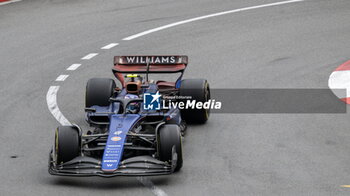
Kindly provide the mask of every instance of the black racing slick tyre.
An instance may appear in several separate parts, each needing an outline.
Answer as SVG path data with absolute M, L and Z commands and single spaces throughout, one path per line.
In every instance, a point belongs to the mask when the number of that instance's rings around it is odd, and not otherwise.
M 110 104 L 109 99 L 113 96 L 114 90 L 116 87 L 114 80 L 107 78 L 91 78 L 87 83 L 86 89 L 85 104 L 86 108 L 88 108 L 94 105 L 101 106 L 107 106 Z
M 80 155 L 81 151 L 81 136 L 78 128 L 73 126 L 60 126 L 56 129 L 55 136 L 55 146 L 54 152 L 55 154 L 56 164 L 61 164 L 71 160 Z
M 172 124 L 166 124 L 168 125 L 164 125 L 159 129 L 158 134 L 158 143 L 159 157 L 161 161 L 171 162 L 172 158 L 172 151 L 174 145 L 175 149 L 177 154 L 177 161 L 176 166 L 174 171 L 179 171 L 182 167 L 183 163 L 182 150 L 182 140 L 181 135 L 180 128 L 178 125 Z
M 190 101 L 195 100 L 197 101 L 195 102 L 206 102 L 210 100 L 210 92 L 209 83 L 204 79 L 185 79 L 181 81 L 181 85 L 179 89 L 179 95 L 182 96 L 191 97 Z M 207 109 L 203 108 L 199 109 L 193 108 L 189 108 L 185 109 L 181 109 L 181 116 L 187 123 L 192 124 L 203 124 L 208 120 L 210 112 L 210 108 Z

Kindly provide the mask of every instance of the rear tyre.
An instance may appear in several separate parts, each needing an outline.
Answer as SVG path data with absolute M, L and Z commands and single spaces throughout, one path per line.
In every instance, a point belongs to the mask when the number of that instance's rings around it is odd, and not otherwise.
M 159 157 L 161 161 L 171 162 L 172 158 L 172 150 L 174 145 L 176 150 L 177 156 L 177 161 L 175 171 L 179 171 L 182 167 L 183 163 L 182 150 L 182 140 L 181 135 L 180 128 L 178 125 L 172 124 L 167 124 L 169 125 L 164 125 L 159 129 L 158 134 L 158 141 Z
M 181 85 L 179 89 L 179 95 L 182 96 L 188 96 L 193 98 L 190 100 L 196 100 L 196 102 L 207 102 L 210 98 L 210 92 L 209 83 L 204 79 L 185 79 L 181 81 Z M 185 109 L 181 110 L 181 116 L 187 123 L 191 124 L 203 124 L 208 120 L 210 112 L 210 108 L 206 109 L 202 108 L 203 109 Z
M 55 151 L 56 164 L 61 164 L 71 160 L 80 155 L 81 151 L 81 137 L 78 128 L 73 126 L 60 126 L 56 129 L 55 136 L 55 146 L 54 153 Z
M 87 108 L 88 108 L 94 105 L 101 106 L 109 106 L 110 102 L 109 103 L 109 98 L 113 96 L 114 90 L 116 87 L 114 80 L 107 78 L 91 78 L 87 83 L 86 89 L 85 104 Z

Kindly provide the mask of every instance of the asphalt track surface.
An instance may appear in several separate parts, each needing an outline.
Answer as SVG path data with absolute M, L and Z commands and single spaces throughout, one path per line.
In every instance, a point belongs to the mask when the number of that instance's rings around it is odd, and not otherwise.
M 310 0 L 278 6 L 262 8 L 219 16 L 177 26 L 128 41 L 121 39 L 143 31 L 186 19 L 224 11 L 276 2 L 271 0 L 219 0 L 214 2 L 209 0 L 183 1 L 139 0 L 123 1 L 85 0 L 26 0 L 0 6 L 0 104 L 1 117 L 0 126 L 0 195 L 149 195 L 158 194 L 182 195 L 350 195 L 350 190 L 340 186 L 350 184 L 350 128 L 349 114 L 213 114 L 206 125 L 189 127 L 184 144 L 184 166 L 181 172 L 168 176 L 146 178 L 158 188 L 151 190 L 136 178 L 71 178 L 50 176 L 47 172 L 47 161 L 49 149 L 53 143 L 54 130 L 59 124 L 47 109 L 46 94 L 50 86 L 60 86 L 57 99 L 59 108 L 68 120 L 87 128 L 84 118 L 84 92 L 86 81 L 92 77 L 112 77 L 111 69 L 114 55 L 127 54 L 187 54 L 191 60 L 184 78 L 207 78 L 213 88 L 327 88 L 328 77 L 337 66 L 349 59 L 350 49 L 350 0 Z M 82 64 L 76 71 L 65 71 L 73 62 Z M 54 80 L 61 74 L 70 75 L 63 83 Z M 99 48 L 111 43 L 120 43 L 112 49 L 104 50 Z M 90 60 L 80 60 L 89 53 L 100 53 Z

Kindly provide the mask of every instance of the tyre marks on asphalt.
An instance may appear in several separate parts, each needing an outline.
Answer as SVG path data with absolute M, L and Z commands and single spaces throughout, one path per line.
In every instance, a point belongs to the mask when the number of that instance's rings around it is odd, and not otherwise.
M 330 76 L 329 75 L 328 85 L 329 87 L 337 97 L 348 104 L 350 104 L 350 60 L 348 61 L 336 68 L 336 70 L 332 72 Z M 347 90 L 344 92 L 343 88 Z

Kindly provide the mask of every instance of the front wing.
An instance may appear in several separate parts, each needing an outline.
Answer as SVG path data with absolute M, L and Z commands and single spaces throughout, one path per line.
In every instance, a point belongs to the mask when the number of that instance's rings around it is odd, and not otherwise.
M 85 156 L 79 156 L 68 162 L 64 163 L 60 165 L 56 165 L 52 157 L 52 153 L 50 153 L 49 164 L 49 173 L 53 175 L 68 176 L 87 177 L 88 176 L 112 177 L 119 176 L 144 176 L 167 175 L 173 173 L 176 167 L 177 159 L 177 155 L 174 147 L 173 150 L 172 159 L 170 164 L 156 159 L 150 156 L 137 156 L 121 161 L 117 170 L 108 172 L 101 170 L 101 161 L 94 158 L 89 157 Z

